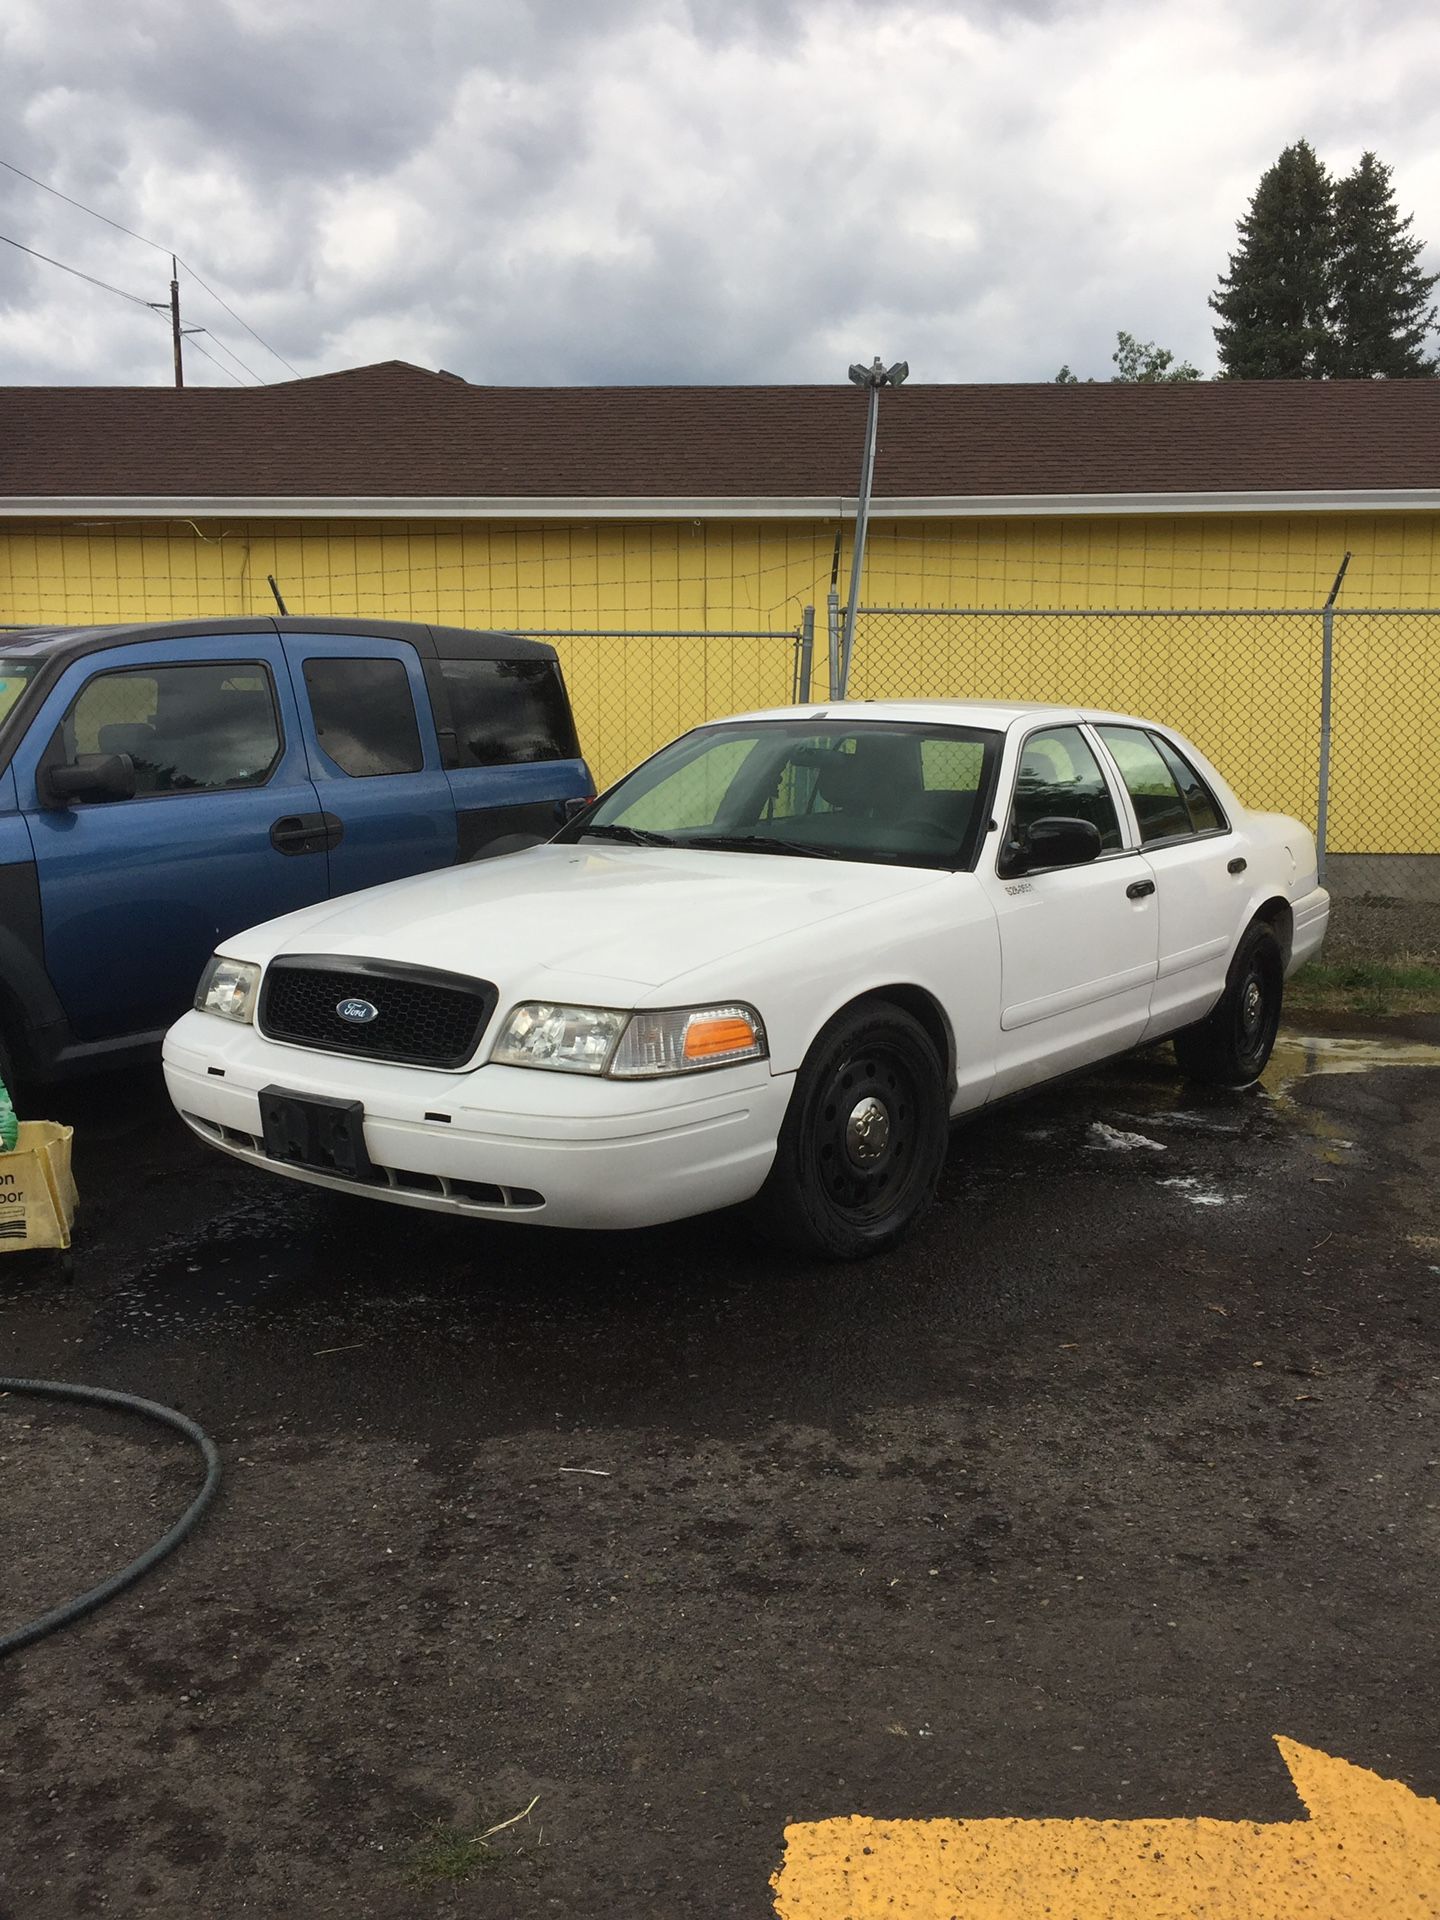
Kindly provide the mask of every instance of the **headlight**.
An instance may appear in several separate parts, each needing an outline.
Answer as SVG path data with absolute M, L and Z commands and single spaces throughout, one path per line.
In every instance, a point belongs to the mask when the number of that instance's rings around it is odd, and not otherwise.
M 500 1064 L 594 1074 L 602 1073 L 630 1015 L 623 1011 L 532 1002 L 520 1005 L 511 1012 L 491 1059 Z
M 767 1056 L 764 1026 L 754 1009 L 740 1004 L 630 1013 L 626 1011 L 531 1002 L 518 1005 L 510 1015 L 492 1056 L 493 1063 L 628 1078 L 660 1077 Z
M 194 1004 L 196 1009 L 247 1024 L 253 1022 L 256 995 L 261 974 L 260 966 L 216 955 L 209 963 L 197 989 Z

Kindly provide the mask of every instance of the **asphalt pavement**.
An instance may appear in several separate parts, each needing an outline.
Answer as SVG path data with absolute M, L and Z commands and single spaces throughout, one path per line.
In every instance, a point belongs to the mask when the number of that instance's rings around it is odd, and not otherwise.
M 864 1267 L 809 1267 L 764 1251 L 728 1216 L 616 1237 L 478 1225 L 299 1188 L 208 1152 L 169 1114 L 156 1075 L 91 1082 L 51 1102 L 74 1125 L 83 1211 L 73 1265 L 0 1257 L 0 1371 L 122 1387 L 185 1409 L 222 1447 L 226 1484 L 200 1529 L 155 1575 L 87 1621 L 0 1664 L 0 1914 L 19 1920 L 81 1915 L 379 1917 L 766 1916 L 788 1828 L 860 1813 L 881 1820 L 1303 1819 L 1276 1734 L 1440 1796 L 1435 1571 L 1440 1518 L 1440 1020 L 1286 1037 L 1263 1088 L 1232 1095 L 1187 1087 L 1163 1050 L 1106 1068 L 957 1129 L 937 1206 L 904 1249 Z M 12 1399 L 0 1402 L 0 1632 L 101 1576 L 168 1526 L 198 1481 L 185 1445 L 129 1422 Z

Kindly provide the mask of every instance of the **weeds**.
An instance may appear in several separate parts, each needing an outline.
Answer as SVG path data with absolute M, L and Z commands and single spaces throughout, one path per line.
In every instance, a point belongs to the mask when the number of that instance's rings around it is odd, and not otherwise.
M 538 1795 L 521 1812 L 478 1833 L 468 1833 L 440 1822 L 429 1828 L 410 1852 L 406 1873 L 412 1884 L 422 1888 L 463 1881 L 478 1871 L 486 1871 L 528 1857 L 540 1843 L 539 1837 L 532 1845 L 494 1845 L 495 1837 L 527 1820 L 538 1801 Z
M 1286 1007 L 1293 1011 L 1342 1012 L 1369 1016 L 1414 1013 L 1440 1013 L 1440 966 L 1402 954 L 1383 960 L 1314 961 L 1301 968 L 1286 985 Z

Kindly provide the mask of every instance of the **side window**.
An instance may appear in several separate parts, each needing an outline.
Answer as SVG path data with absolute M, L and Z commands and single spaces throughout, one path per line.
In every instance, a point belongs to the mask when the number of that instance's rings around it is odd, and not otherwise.
M 549 660 L 446 660 L 439 664 L 448 690 L 462 767 L 479 767 L 578 758 L 578 744 L 557 662 Z
M 1120 823 L 1112 795 L 1097 760 L 1077 726 L 1063 726 L 1030 734 L 1022 745 L 1011 818 L 1012 835 L 1017 835 L 1039 820 L 1050 816 L 1086 820 L 1100 831 L 1102 850 L 1117 850 L 1122 844 Z
M 1170 770 L 1151 737 L 1137 729 L 1103 725 L 1097 729 L 1114 758 L 1134 806 L 1143 844 L 1192 832 L 1190 813 Z
M 1187 805 L 1193 829 L 1198 833 L 1223 829 L 1226 824 L 1213 795 L 1187 760 L 1163 736 L 1149 735 L 1176 782 Z
M 97 674 L 83 687 L 61 725 L 63 758 L 72 763 L 81 754 L 129 754 L 135 766 L 137 796 L 213 791 L 264 785 L 279 759 L 283 743 L 267 669 L 257 663 L 205 664 L 127 669 Z
M 406 667 L 397 659 L 313 657 L 305 660 L 303 669 L 317 736 L 323 749 L 347 774 L 362 777 L 418 772 L 423 767 L 423 753 Z

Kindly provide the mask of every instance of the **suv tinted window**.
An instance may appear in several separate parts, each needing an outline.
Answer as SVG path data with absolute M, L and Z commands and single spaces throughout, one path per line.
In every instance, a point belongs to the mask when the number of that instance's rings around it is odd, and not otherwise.
M 1031 734 L 1022 745 L 1012 813 L 1012 835 L 1016 837 L 1032 824 L 1045 817 L 1072 818 L 1088 821 L 1098 829 L 1104 851 L 1121 847 L 1121 830 L 1113 797 L 1094 754 L 1077 727 L 1063 726 Z
M 320 746 L 346 773 L 360 777 L 416 772 L 423 767 L 423 752 L 405 664 L 396 659 L 312 657 L 304 661 L 304 676 Z
M 281 737 L 269 675 L 259 663 L 204 664 L 119 670 L 97 674 L 82 688 L 61 726 L 61 746 L 67 764 L 81 754 L 129 754 L 135 766 L 137 795 L 220 790 L 264 785 L 280 755 Z
M 1191 816 L 1171 771 L 1151 736 L 1137 729 L 1103 725 L 1097 729 L 1114 758 L 1133 803 L 1140 829 L 1142 844 L 1192 832 Z
M 551 660 L 446 660 L 439 664 L 449 692 L 461 766 L 487 766 L 578 758 L 578 744 L 558 665 Z

